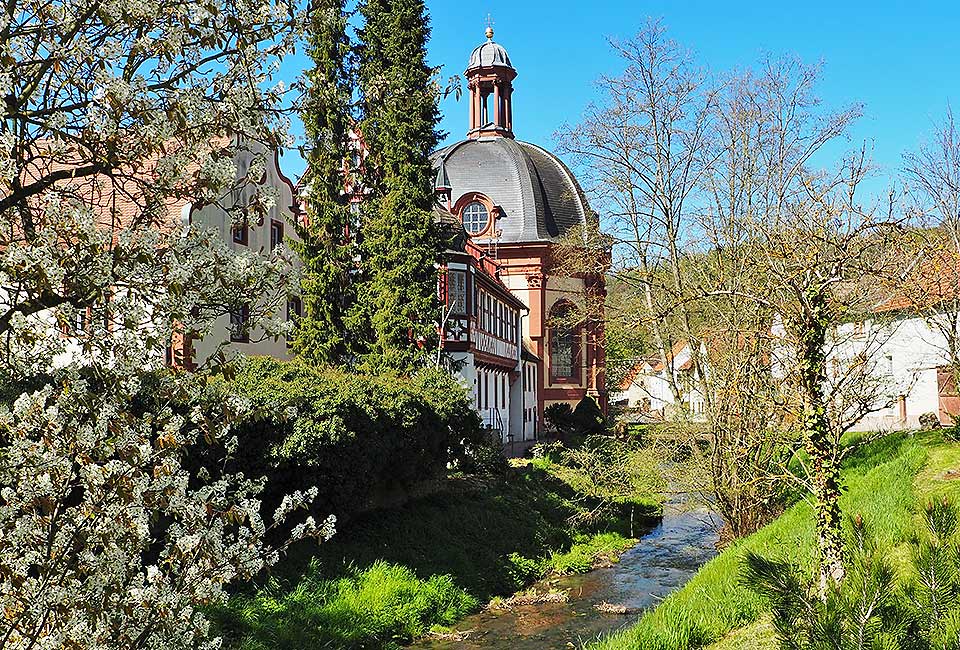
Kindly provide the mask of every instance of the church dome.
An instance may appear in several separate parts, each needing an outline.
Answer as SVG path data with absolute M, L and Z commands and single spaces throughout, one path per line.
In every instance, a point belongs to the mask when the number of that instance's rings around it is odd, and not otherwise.
M 513 69 L 509 56 L 506 49 L 491 39 L 474 49 L 470 57 L 469 63 L 467 71 L 482 68 L 497 66 Z
M 585 225 L 593 217 L 581 187 L 571 172 L 555 155 L 536 145 L 502 137 L 484 137 L 466 140 L 437 151 L 432 156 L 435 169 L 445 171 L 451 204 L 456 207 L 480 194 L 500 211 L 495 228 L 500 231 L 499 242 L 504 243 L 556 241 L 575 228 Z

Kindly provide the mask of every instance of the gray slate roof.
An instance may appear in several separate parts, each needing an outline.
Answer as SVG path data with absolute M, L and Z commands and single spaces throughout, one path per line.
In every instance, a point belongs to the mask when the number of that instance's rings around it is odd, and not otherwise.
M 451 197 L 454 204 L 468 192 L 480 192 L 488 197 L 503 211 L 497 227 L 502 231 L 501 243 L 556 241 L 572 229 L 587 223 L 588 215 L 592 215 L 581 188 L 571 172 L 555 155 L 535 145 L 503 137 L 493 137 L 474 140 L 466 140 L 437 151 L 431 156 L 438 171 L 442 165 L 452 189 Z
M 513 68 L 509 56 L 504 48 L 491 40 L 488 41 L 474 49 L 470 57 L 469 64 L 467 69 L 470 70 L 481 67 L 499 66 L 504 67 Z

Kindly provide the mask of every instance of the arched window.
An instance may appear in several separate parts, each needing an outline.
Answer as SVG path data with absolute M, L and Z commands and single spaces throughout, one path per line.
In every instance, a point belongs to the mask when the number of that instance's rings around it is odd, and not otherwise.
M 473 201 L 463 208 L 462 219 L 465 230 L 471 235 L 476 235 L 482 233 L 487 227 L 489 220 L 489 214 L 485 205 L 478 201 Z
M 569 304 L 560 301 L 551 311 L 550 322 L 550 361 L 551 375 L 554 380 L 576 380 L 579 374 L 577 365 L 579 328 L 572 321 L 572 310 Z

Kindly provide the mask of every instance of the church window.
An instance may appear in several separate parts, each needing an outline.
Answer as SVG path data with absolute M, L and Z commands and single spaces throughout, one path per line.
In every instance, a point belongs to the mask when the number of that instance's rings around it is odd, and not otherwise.
M 478 201 L 473 201 L 466 206 L 463 210 L 462 217 L 464 228 L 471 235 L 477 235 L 483 232 L 487 227 L 489 220 L 489 214 L 485 205 Z
M 561 325 L 554 328 L 552 333 L 551 358 L 551 364 L 555 378 L 570 378 L 573 374 L 573 333 L 570 327 L 565 325 Z
M 550 361 L 552 379 L 568 380 L 577 378 L 576 365 L 578 328 L 569 322 L 569 318 L 571 309 L 569 305 L 562 304 L 555 307 L 551 316 L 553 323 L 550 328 Z

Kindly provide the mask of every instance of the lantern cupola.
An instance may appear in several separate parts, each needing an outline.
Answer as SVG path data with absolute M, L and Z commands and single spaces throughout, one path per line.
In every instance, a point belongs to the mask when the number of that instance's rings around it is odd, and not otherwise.
M 513 138 L 513 114 L 512 105 L 513 81 L 517 74 L 505 49 L 493 40 L 493 27 L 487 27 L 486 33 L 487 41 L 472 51 L 466 74 L 470 96 L 470 127 L 467 137 L 474 139 L 485 137 L 504 137 Z

